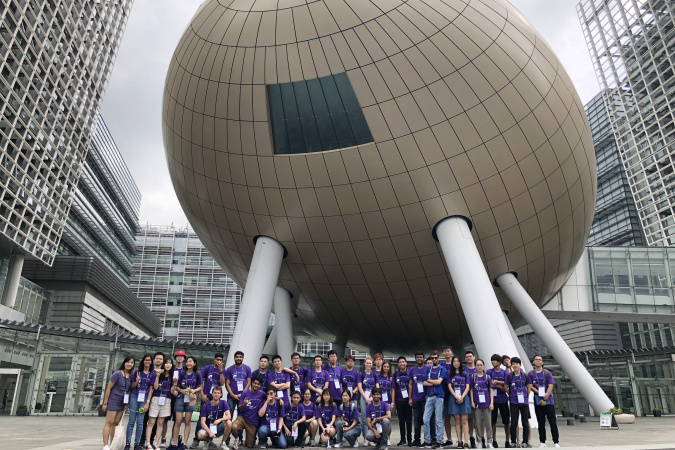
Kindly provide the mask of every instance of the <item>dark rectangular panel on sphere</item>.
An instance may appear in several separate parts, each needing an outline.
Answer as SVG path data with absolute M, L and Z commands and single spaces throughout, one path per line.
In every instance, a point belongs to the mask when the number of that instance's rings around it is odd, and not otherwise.
M 268 85 L 267 89 L 272 126 L 275 154 L 292 154 L 317 152 L 350 147 L 373 142 L 371 133 L 346 72 L 335 75 L 297 82 Z

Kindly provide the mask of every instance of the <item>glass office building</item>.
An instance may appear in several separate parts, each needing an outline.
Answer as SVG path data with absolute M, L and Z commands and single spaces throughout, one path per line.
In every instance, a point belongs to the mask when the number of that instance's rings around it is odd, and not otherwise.
M 595 215 L 588 241 L 588 245 L 646 245 L 637 211 L 622 162 L 620 152 L 612 128 L 607 108 L 606 101 L 616 100 L 616 96 L 601 92 L 584 107 L 593 135 L 594 147 L 596 156 L 598 185 Z
M 610 120 L 640 218 L 647 245 L 675 245 L 675 156 L 675 78 L 673 67 L 675 60 L 675 3 L 671 1 L 641 0 L 582 0 L 577 9 L 599 82 L 608 103 Z
M 66 0 L 36 0 L 26 1 L 0 0 L 0 149 L 0 236 L 8 240 L 15 252 L 32 255 L 50 265 L 56 256 L 89 146 L 89 140 L 132 4 L 132 0 L 104 0 L 93 2 Z
M 241 299 L 242 291 L 212 258 L 195 233 L 189 228 L 148 226 L 142 228 L 136 238 L 138 253 L 134 259 L 131 289 L 138 297 L 163 323 L 162 338 L 219 343 L 229 343 L 232 336 Z

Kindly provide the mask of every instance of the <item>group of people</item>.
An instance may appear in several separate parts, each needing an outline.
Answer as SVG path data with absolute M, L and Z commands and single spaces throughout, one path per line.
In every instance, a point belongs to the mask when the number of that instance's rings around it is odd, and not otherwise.
M 469 350 L 463 360 L 454 355 L 451 346 L 444 346 L 442 361 L 438 351 L 432 351 L 428 360 L 422 352 L 416 352 L 414 366 L 408 370 L 406 357 L 399 356 L 396 369 L 379 354 L 366 358 L 363 371 L 356 370 L 354 356 L 346 356 L 344 367 L 339 366 L 337 352 L 329 351 L 326 365 L 321 356 L 315 356 L 312 369 L 300 366 L 300 354 L 292 353 L 290 366 L 285 367 L 279 354 L 272 357 L 272 368 L 268 356 L 260 357 L 258 370 L 253 371 L 244 362 L 244 352 L 235 352 L 233 366 L 223 368 L 223 354 L 216 353 L 213 363 L 199 371 L 196 360 L 179 350 L 173 360 L 160 353 L 144 356 L 137 366 L 133 357 L 127 357 L 111 378 L 105 393 L 103 408 L 107 413 L 103 432 L 104 450 L 109 450 L 108 444 L 126 409 L 130 410 L 125 450 L 130 450 L 135 429 L 134 450 L 155 450 L 177 444 L 181 435 L 187 441 L 191 433 L 191 419 L 199 399 L 202 405 L 190 448 L 198 448 L 203 441 L 205 448 L 219 448 L 214 440 L 221 436 L 221 450 L 238 449 L 241 444 L 251 449 L 258 439 L 259 448 L 266 449 L 268 437 L 276 448 L 313 446 L 340 447 L 344 444 L 357 448 L 362 435 L 362 445 L 386 450 L 390 444 L 392 410 L 398 413 L 401 440 L 397 445 L 432 449 L 452 447 L 452 421 L 454 417 L 458 448 L 497 448 L 496 427 L 499 414 L 504 426 L 506 448 L 529 447 L 529 393 L 533 392 L 541 447 L 546 447 L 546 419 L 550 425 L 554 446 L 559 447 L 553 395 L 554 378 L 538 355 L 533 358 L 534 370 L 525 374 L 517 357 L 492 355 L 490 369 Z M 523 422 L 523 440 L 519 439 L 518 418 Z M 170 418 L 174 421 L 168 443 L 166 438 Z M 444 443 L 444 429 L 448 437 Z

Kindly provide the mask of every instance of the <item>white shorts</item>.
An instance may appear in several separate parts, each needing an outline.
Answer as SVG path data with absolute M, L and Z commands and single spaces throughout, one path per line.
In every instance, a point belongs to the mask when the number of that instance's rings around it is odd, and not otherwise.
M 159 402 L 160 397 L 153 397 L 150 404 L 149 411 L 149 417 L 167 417 L 171 415 L 171 398 L 167 397 L 165 400 L 165 404 L 160 407 Z

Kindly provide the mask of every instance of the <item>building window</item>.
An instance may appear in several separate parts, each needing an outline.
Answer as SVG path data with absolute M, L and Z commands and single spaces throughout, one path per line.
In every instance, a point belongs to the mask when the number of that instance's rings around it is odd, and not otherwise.
M 355 146 L 373 142 L 372 136 L 351 84 L 345 72 L 335 75 L 297 82 L 269 85 L 267 87 L 272 125 L 275 154 L 311 153 Z

